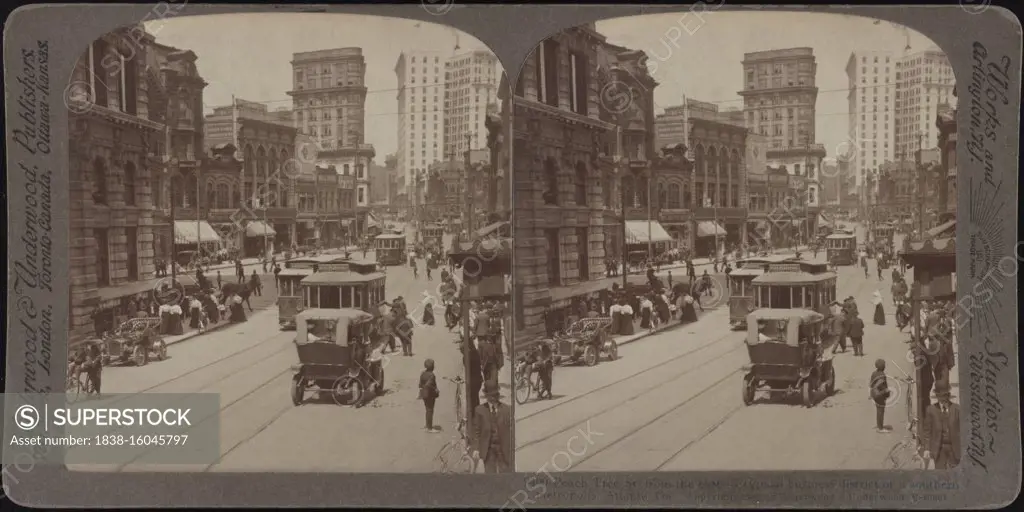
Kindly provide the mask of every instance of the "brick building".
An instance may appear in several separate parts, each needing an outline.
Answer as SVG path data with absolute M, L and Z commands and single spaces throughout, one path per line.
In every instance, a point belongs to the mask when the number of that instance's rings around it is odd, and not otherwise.
M 605 43 L 604 39 L 591 24 L 568 29 L 543 41 L 529 56 L 517 82 L 512 108 L 513 132 L 514 233 L 515 317 L 517 346 L 557 328 L 573 298 L 588 292 L 588 283 L 595 282 L 599 287 L 605 275 L 604 235 L 605 195 L 602 191 L 602 180 L 597 168 L 601 138 L 614 129 L 613 124 L 600 120 L 596 46 Z
M 73 69 L 69 94 L 69 189 L 68 215 L 70 219 L 69 248 L 70 305 L 69 336 L 72 344 L 98 331 L 108 330 L 129 313 L 130 299 L 151 292 L 154 271 L 154 209 L 151 194 L 154 178 L 163 171 L 165 156 L 164 123 L 167 105 L 159 93 L 161 78 L 158 70 L 146 65 L 156 42 L 150 34 L 140 39 L 141 27 L 126 27 L 111 32 L 92 42 L 79 58 Z M 119 66 L 108 66 L 108 62 L 119 62 Z

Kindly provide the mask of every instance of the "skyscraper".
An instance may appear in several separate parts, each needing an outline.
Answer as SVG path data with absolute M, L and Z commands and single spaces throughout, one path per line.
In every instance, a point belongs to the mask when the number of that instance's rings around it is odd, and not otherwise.
M 398 85 L 398 131 L 397 172 L 408 193 L 412 194 L 415 174 L 426 171 L 431 163 L 444 160 L 443 142 L 445 83 L 445 57 L 438 51 L 401 52 L 395 66 Z
M 895 68 L 895 159 L 903 158 L 913 161 L 915 151 L 919 149 L 929 149 L 937 147 L 939 143 L 939 133 L 935 122 L 940 104 L 950 104 L 955 103 L 953 96 L 955 78 L 946 54 L 937 48 L 930 49 L 905 55 L 899 58 Z
M 487 50 L 473 50 L 450 57 L 445 64 L 444 121 L 444 153 L 446 159 L 453 155 L 460 159 L 467 149 L 478 149 L 486 147 L 486 131 L 485 122 L 488 112 L 488 106 L 498 102 L 497 89 L 500 78 L 497 56 Z M 471 137 L 471 143 L 467 141 L 467 135 Z
M 737 93 L 744 99 L 745 122 L 749 132 L 769 138 L 769 147 L 767 153 L 768 164 L 773 167 L 784 167 L 790 176 L 796 176 L 790 182 L 798 200 L 797 204 L 812 207 L 818 206 L 820 164 L 825 155 L 825 148 L 816 142 L 816 104 L 818 89 L 816 85 L 816 60 L 811 47 L 785 49 L 746 53 L 743 60 L 744 88 Z M 810 211 L 807 219 L 817 219 Z
M 364 143 L 365 123 L 365 103 L 367 92 L 365 84 L 366 65 L 361 48 L 350 47 L 293 53 L 293 89 L 288 93 L 293 99 L 295 126 L 302 134 L 309 135 L 318 146 L 317 162 L 332 166 L 343 176 L 354 176 L 356 184 L 356 218 L 348 236 L 359 237 L 365 232 L 369 203 L 369 165 L 375 155 L 373 145 Z
M 897 59 L 891 52 L 877 51 L 851 53 L 846 66 L 848 81 L 848 140 L 844 147 L 836 148 L 836 154 L 843 156 L 851 167 L 856 179 L 855 187 L 860 187 L 864 180 L 865 173 L 878 169 L 885 162 L 895 160 L 895 116 Z

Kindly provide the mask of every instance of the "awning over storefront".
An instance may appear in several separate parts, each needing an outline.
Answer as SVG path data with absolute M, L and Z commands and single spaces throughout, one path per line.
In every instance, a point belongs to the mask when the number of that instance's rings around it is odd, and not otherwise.
M 697 235 L 702 238 L 715 236 L 716 237 L 722 237 L 726 236 L 726 230 L 718 223 L 711 221 L 700 221 L 697 225 Z
M 627 244 L 645 244 L 651 242 L 668 242 L 673 240 L 672 238 L 660 223 L 656 221 L 626 221 Z
M 266 236 L 267 237 L 272 237 L 276 235 L 276 231 L 266 223 L 262 221 L 250 221 L 246 226 L 246 237 L 253 237 L 257 238 Z
M 952 220 L 928 230 L 925 233 L 925 238 L 929 239 L 941 237 L 955 237 L 956 220 Z
M 217 243 L 223 240 L 207 221 L 175 221 L 174 226 L 174 236 L 175 244 Z

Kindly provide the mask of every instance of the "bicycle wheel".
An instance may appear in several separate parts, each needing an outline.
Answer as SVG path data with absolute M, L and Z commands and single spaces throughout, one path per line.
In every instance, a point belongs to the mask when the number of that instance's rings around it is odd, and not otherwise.
M 463 395 L 463 387 L 460 383 L 456 385 L 455 400 L 455 415 L 458 424 L 463 424 L 465 421 L 465 416 L 466 412 L 464 409 L 462 393 Z
M 437 453 L 434 458 L 438 465 L 438 471 L 442 473 L 449 473 L 453 472 L 451 462 L 461 455 L 456 452 L 459 444 L 453 440 L 445 443 Z
M 515 386 L 515 400 L 517 404 L 522 405 L 528 401 L 533 391 L 533 385 L 531 380 L 528 375 L 521 375 L 517 380 Z

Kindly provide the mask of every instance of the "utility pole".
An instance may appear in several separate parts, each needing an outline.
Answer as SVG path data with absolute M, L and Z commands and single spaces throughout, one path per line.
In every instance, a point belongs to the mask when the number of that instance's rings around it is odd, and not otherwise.
M 918 148 L 915 157 L 915 161 L 917 174 L 919 202 L 918 207 L 918 235 L 923 238 L 925 231 L 925 212 L 926 188 L 925 173 L 922 162 L 923 158 L 922 134 L 918 131 Z
M 466 150 L 464 154 L 465 182 L 467 197 L 466 202 L 468 212 L 466 225 L 467 233 L 471 238 L 475 231 L 475 227 L 473 222 L 475 218 L 475 208 L 473 184 L 474 180 L 471 171 L 471 154 L 472 134 L 467 134 L 466 139 L 467 143 Z
M 171 288 L 177 287 L 176 256 L 176 217 L 175 194 L 175 182 L 179 174 L 179 166 L 173 152 L 173 128 L 177 123 L 180 110 L 177 103 L 178 98 L 176 88 L 172 82 L 175 72 L 168 67 L 161 69 L 169 95 L 166 120 L 165 139 L 166 166 L 165 170 L 169 175 L 169 186 L 170 204 L 169 215 L 171 236 L 170 243 Z

